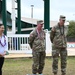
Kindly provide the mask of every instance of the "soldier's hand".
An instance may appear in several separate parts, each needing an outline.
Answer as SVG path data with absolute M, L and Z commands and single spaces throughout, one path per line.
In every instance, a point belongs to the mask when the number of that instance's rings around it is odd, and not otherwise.
M 52 31 L 55 31 L 55 28 L 53 26 Z

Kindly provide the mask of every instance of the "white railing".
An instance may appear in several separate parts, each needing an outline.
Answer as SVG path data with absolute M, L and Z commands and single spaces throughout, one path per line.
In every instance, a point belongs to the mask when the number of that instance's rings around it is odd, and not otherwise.
M 16 35 L 12 34 L 13 35 L 9 34 L 11 35 L 7 35 L 8 39 L 8 49 L 9 53 L 32 53 L 32 51 L 28 43 L 29 35 L 30 34 L 14 34 Z M 51 43 L 49 37 L 48 31 L 46 31 L 46 53 L 51 53 L 52 48 L 51 47 Z
M 16 35 L 12 34 L 14 35 L 10 35 L 6 36 L 8 37 L 8 49 L 9 53 L 32 53 L 32 51 L 28 43 L 29 35 L 30 34 L 14 34 Z M 49 39 L 50 35 L 48 31 L 46 31 L 46 53 L 52 54 L 51 53 L 52 49 L 52 45 L 50 41 L 50 37 Z M 68 54 L 71 55 L 69 54 L 74 55 L 75 55 L 75 42 L 70 43 L 72 42 L 69 43 L 68 41 L 67 46 Z
M 31 53 L 31 49 L 28 43 L 29 34 L 18 34 L 14 35 L 8 35 L 8 49 L 9 53 Z

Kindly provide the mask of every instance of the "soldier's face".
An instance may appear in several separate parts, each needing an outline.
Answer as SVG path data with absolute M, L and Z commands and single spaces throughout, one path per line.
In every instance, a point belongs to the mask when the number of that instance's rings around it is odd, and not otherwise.
M 65 21 L 65 20 L 60 19 L 60 25 L 64 25 Z
M 40 30 L 43 26 L 43 24 L 38 24 L 38 28 L 40 28 Z

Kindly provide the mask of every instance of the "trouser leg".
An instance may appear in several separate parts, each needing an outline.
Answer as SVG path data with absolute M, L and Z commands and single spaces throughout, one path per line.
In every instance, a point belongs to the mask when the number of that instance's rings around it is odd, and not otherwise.
M 45 50 L 44 52 L 40 52 L 39 58 L 39 62 L 38 73 L 41 74 L 42 74 L 44 68 L 45 62 L 45 57 L 46 55 Z
M 59 54 L 59 50 L 55 50 L 57 49 L 53 50 L 52 51 L 52 55 L 53 59 L 52 66 L 54 75 L 55 74 L 57 74 L 58 68 L 58 62 Z
M 60 53 L 61 59 L 61 72 L 64 74 L 66 74 L 66 70 L 67 60 L 67 50 L 66 49 L 62 49 Z
M 2 69 L 4 61 L 4 57 L 0 57 L 0 75 L 2 75 Z
M 36 74 L 38 70 L 37 67 L 38 69 L 39 60 L 39 56 L 38 52 L 34 52 L 32 53 L 33 55 L 33 60 L 32 69 L 32 73 L 35 74 Z

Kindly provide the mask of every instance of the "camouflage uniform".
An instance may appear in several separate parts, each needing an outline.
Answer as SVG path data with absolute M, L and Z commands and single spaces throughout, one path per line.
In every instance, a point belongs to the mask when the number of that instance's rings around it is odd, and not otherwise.
M 29 40 L 29 44 L 32 49 L 33 60 L 32 71 L 33 75 L 34 74 L 38 73 L 41 74 L 43 70 L 45 62 L 45 54 L 46 56 L 45 51 L 45 32 L 42 30 L 38 36 L 38 34 L 37 29 L 34 29 L 30 34 Z
M 57 25 L 52 28 L 53 29 L 55 29 L 53 30 L 55 31 L 51 30 L 50 35 L 50 39 L 52 43 L 52 50 L 53 64 L 52 65 L 53 69 L 53 73 L 56 74 L 57 74 L 58 68 L 58 59 L 60 53 L 61 63 L 61 71 L 63 75 L 67 74 L 66 73 L 66 69 L 67 59 L 67 49 L 66 51 L 67 45 L 67 35 L 68 27 L 64 25 L 62 26 L 59 25 L 59 22 Z M 63 34 L 62 35 L 62 33 L 63 33 Z

